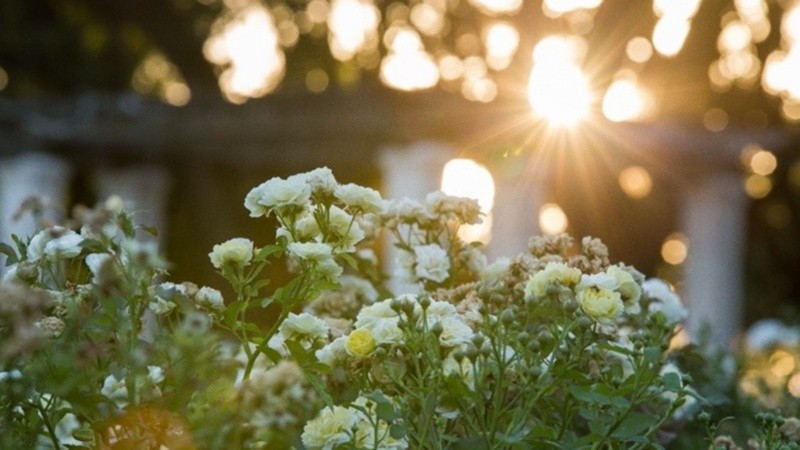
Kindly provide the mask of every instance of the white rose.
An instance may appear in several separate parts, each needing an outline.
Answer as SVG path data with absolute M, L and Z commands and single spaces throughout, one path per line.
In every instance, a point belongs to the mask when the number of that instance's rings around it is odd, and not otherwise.
M 44 256 L 44 251 L 46 244 L 53 238 L 48 230 L 42 230 L 35 234 L 28 244 L 27 249 L 27 259 L 31 261 L 37 260 Z
M 677 295 L 673 292 L 668 284 L 662 280 L 654 278 L 644 282 L 642 287 L 645 293 L 651 300 L 648 308 L 648 312 L 651 316 L 659 312 L 662 313 L 669 324 L 673 324 L 681 322 L 688 316 L 688 312 Z
M 233 238 L 223 243 L 215 245 L 209 255 L 212 265 L 218 269 L 227 264 L 246 266 L 251 262 L 254 252 L 254 244 L 251 240 L 243 238 Z
M 224 309 L 224 300 L 220 291 L 209 287 L 201 287 L 195 295 L 195 300 L 200 306 L 214 310 L 220 310 Z
M 389 344 L 399 344 L 403 342 L 403 333 L 399 326 L 399 317 L 392 318 L 382 319 L 375 321 L 370 327 L 366 327 L 370 330 L 375 341 L 376 345 Z
M 607 267 L 606 274 L 613 277 L 617 281 L 618 289 L 620 293 L 627 312 L 631 314 L 638 314 L 641 309 L 639 303 L 641 297 L 642 289 L 636 281 L 631 273 L 615 265 Z
M 148 365 L 148 379 L 155 385 L 161 384 L 164 380 L 164 372 L 162 368 L 158 366 L 152 365 Z
M 300 208 L 305 208 L 310 198 L 311 190 L 303 178 L 297 177 L 292 177 L 285 179 L 275 177 L 263 183 L 250 191 L 245 198 L 245 206 L 250 212 L 250 217 L 259 217 L 268 215 L 274 209 L 294 206 Z
M 112 256 L 112 255 L 105 253 L 93 253 L 85 256 L 85 262 L 90 271 L 93 275 L 95 279 L 97 279 L 103 266 Z
M 416 261 L 415 268 L 415 274 L 420 279 L 430 280 L 436 282 L 441 282 L 448 278 L 451 265 L 447 252 L 441 247 L 435 244 L 420 246 L 414 246 L 414 252 Z
M 304 243 L 295 242 L 289 244 L 287 247 L 288 252 L 299 259 L 315 261 L 320 262 L 331 259 L 332 255 L 332 250 L 331 246 L 327 244 L 314 242 Z
M 50 259 L 66 259 L 76 257 L 81 253 L 82 249 L 80 245 L 84 240 L 82 236 L 71 230 L 67 230 L 64 234 L 47 242 L 44 248 L 44 254 Z
M 338 251 L 351 252 L 355 251 L 355 245 L 365 238 L 365 234 L 356 221 L 354 221 L 352 216 L 337 206 L 330 206 L 329 215 L 328 232 L 334 234 L 339 241 L 335 246 Z
M 366 212 L 376 212 L 380 211 L 382 204 L 382 200 L 380 195 L 376 190 L 351 183 L 344 185 L 340 185 L 335 188 L 334 192 L 334 196 L 350 207 L 356 209 Z
M 581 281 L 578 285 L 577 290 L 576 299 L 581 306 L 584 312 L 593 319 L 602 323 L 610 323 L 620 315 L 624 309 L 624 305 L 620 293 L 616 291 L 617 283 L 615 279 L 602 273 L 593 275 L 583 275 Z
M 443 330 L 439 337 L 440 344 L 444 347 L 453 347 L 468 343 L 472 338 L 474 334 L 471 328 L 458 317 L 456 316 L 449 316 L 444 318 L 439 322 L 443 329 Z
M 511 263 L 510 259 L 505 257 L 501 257 L 484 267 L 479 276 L 482 281 L 487 281 L 496 280 L 503 276 L 508 269 Z
M 379 320 L 397 318 L 399 314 L 390 307 L 391 300 L 388 299 L 362 308 L 357 315 L 354 325 L 355 328 L 360 328 L 364 327 L 372 329 Z
M 338 183 L 333 175 L 331 170 L 327 167 L 321 167 L 305 173 L 292 176 L 290 179 L 296 178 L 307 184 L 312 192 L 316 194 L 331 195 L 334 191 Z
M 337 338 L 333 341 L 315 352 L 315 355 L 318 361 L 327 365 L 333 367 L 346 360 L 347 358 L 346 344 L 348 336 L 344 335 Z
M 340 406 L 333 406 L 331 407 L 322 409 L 317 416 L 305 425 L 301 438 L 304 446 L 311 450 L 329 450 L 338 445 L 344 444 L 351 441 L 351 430 L 357 425 L 362 415 L 357 411 L 353 409 Z
M 328 331 L 328 326 L 325 321 L 307 313 L 302 313 L 298 314 L 290 313 L 284 322 L 279 327 L 280 332 L 286 339 L 290 339 L 296 337 L 308 338 L 313 340 L 326 338 Z
M 113 401 L 118 407 L 123 408 L 128 405 L 128 393 L 124 377 L 118 380 L 114 375 L 109 375 L 105 380 L 101 390 L 101 394 Z

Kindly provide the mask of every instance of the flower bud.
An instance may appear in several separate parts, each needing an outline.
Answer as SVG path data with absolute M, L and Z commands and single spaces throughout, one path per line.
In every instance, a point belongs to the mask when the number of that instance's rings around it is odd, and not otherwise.
M 431 327 L 430 331 L 437 337 L 440 336 L 443 332 L 444 330 L 442 325 L 441 322 L 437 322 Z
M 507 309 L 501 314 L 500 319 L 504 324 L 508 325 L 514 322 L 515 320 L 515 315 L 513 311 L 509 309 Z
M 474 361 L 477 357 L 479 354 L 477 347 L 473 345 L 468 345 L 466 350 L 465 353 L 466 357 Z
M 530 340 L 530 336 L 527 332 L 523 331 L 524 332 L 520 332 L 517 336 L 518 341 L 523 344 L 528 343 Z
M 426 309 L 430 306 L 431 302 L 430 298 L 428 296 L 424 296 L 419 299 L 419 303 L 423 310 L 428 310 Z
M 393 298 L 390 302 L 390 306 L 392 310 L 399 313 L 401 311 L 403 302 L 399 299 L 397 298 Z

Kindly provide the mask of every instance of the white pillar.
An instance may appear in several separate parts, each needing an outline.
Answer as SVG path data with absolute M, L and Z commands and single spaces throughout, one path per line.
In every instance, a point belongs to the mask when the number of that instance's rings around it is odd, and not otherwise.
M 15 215 L 24 201 L 33 196 L 40 197 L 45 207 L 43 217 L 48 221 L 59 222 L 64 218 L 67 208 L 72 171 L 69 163 L 58 157 L 42 153 L 25 153 L 15 157 L 0 160 L 0 241 L 10 243 L 12 233 L 24 238 L 33 234 L 37 227 L 35 220 L 29 213 L 15 220 Z M 4 256 L 0 266 L 0 273 L 4 264 Z
M 709 175 L 691 187 L 684 201 L 683 228 L 688 238 L 688 255 L 685 267 L 685 296 L 689 308 L 688 328 L 695 338 L 706 323 L 710 325 L 711 344 L 727 348 L 742 326 L 744 293 L 743 289 L 747 200 L 743 188 L 740 174 L 718 172 Z
M 379 163 L 382 171 L 383 187 L 382 193 L 384 198 L 391 199 L 400 199 L 404 197 L 416 200 L 423 200 L 427 193 L 440 189 L 442 171 L 446 163 L 456 155 L 455 150 L 445 145 L 434 142 L 417 142 L 406 147 L 393 147 L 384 149 L 380 154 Z M 388 272 L 391 276 L 396 270 L 396 250 L 391 242 L 387 242 L 384 248 L 384 256 L 383 260 Z M 396 294 L 407 292 L 416 292 L 417 287 L 391 277 L 388 284 L 390 289 Z
M 156 228 L 159 233 L 157 241 L 162 245 L 165 241 L 168 203 L 171 181 L 168 171 L 162 167 L 149 165 L 115 169 L 100 169 L 94 175 L 94 186 L 99 200 L 103 201 L 113 195 L 117 195 L 125 202 L 126 210 L 132 214 L 137 224 L 144 226 Z M 136 238 L 148 240 L 152 239 L 151 235 L 140 231 Z
M 534 175 L 508 167 L 499 169 L 495 175 L 495 199 L 493 208 L 492 239 L 488 244 L 487 251 L 490 258 L 507 257 L 511 258 L 527 250 L 528 240 L 533 236 L 539 234 L 538 217 L 540 209 L 544 202 L 548 181 L 546 168 L 540 167 Z

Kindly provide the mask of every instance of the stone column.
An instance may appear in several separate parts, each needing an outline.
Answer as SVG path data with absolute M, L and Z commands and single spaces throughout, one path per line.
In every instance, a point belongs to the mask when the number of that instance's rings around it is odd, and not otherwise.
M 508 166 L 495 171 L 495 198 L 493 210 L 492 239 L 486 248 L 490 259 L 501 257 L 513 257 L 526 250 L 529 238 L 540 233 L 538 222 L 539 211 L 544 202 L 548 183 L 547 172 L 546 168 L 539 168 L 534 175 Z
M 742 327 L 744 289 L 744 260 L 746 245 L 746 227 L 747 199 L 744 193 L 740 174 L 732 172 L 715 172 L 702 179 L 691 187 L 683 202 L 683 229 L 688 238 L 688 255 L 685 266 L 685 297 L 689 308 L 688 328 L 693 337 L 697 337 L 706 322 L 710 327 L 712 344 L 725 348 L 731 345 L 733 339 Z
M 157 228 L 159 234 L 157 240 L 160 244 L 164 244 L 167 230 L 167 212 L 171 181 L 168 171 L 163 167 L 151 165 L 122 168 L 107 168 L 99 169 L 94 175 L 94 186 L 98 200 L 103 201 L 113 195 L 119 196 L 125 203 L 126 208 L 133 216 L 137 224 L 144 226 Z M 140 231 L 137 235 L 137 239 L 153 239 L 150 234 Z
M 426 194 L 432 191 L 440 189 L 442 171 L 446 163 L 457 155 L 455 150 L 445 145 L 434 142 L 417 142 L 406 147 L 392 147 L 383 149 L 379 157 L 379 162 L 382 172 L 383 186 L 382 193 L 384 198 L 391 199 L 399 199 L 405 197 L 416 200 L 423 200 Z M 396 268 L 396 250 L 391 242 L 385 242 L 383 260 L 388 274 L 392 275 Z M 396 294 L 417 291 L 417 287 L 401 281 L 392 277 L 388 284 L 390 289 Z
M 60 158 L 42 153 L 34 152 L 0 160 L 0 241 L 10 243 L 12 233 L 24 238 L 31 235 L 36 231 L 37 225 L 33 216 L 26 214 L 18 218 L 14 217 L 25 200 L 34 197 L 40 198 L 45 206 L 42 217 L 47 221 L 60 222 L 67 212 L 72 170 L 68 162 Z M 0 257 L 0 273 L 6 257 Z

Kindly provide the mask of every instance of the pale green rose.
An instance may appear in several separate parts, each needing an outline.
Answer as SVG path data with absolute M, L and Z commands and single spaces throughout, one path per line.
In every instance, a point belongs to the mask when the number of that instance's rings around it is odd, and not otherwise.
M 250 217 L 257 217 L 269 215 L 273 209 L 283 210 L 290 207 L 300 210 L 306 207 L 311 195 L 311 190 L 305 179 L 297 177 L 292 177 L 285 179 L 275 177 L 252 189 L 247 195 L 245 199 L 245 206 L 250 212 Z
M 287 251 L 294 256 L 300 259 L 321 262 L 331 259 L 332 255 L 332 247 L 327 244 L 314 242 L 302 243 L 294 242 L 296 243 L 290 243 L 287 247 Z
M 581 279 L 581 273 L 579 269 L 572 268 L 562 263 L 550 262 L 541 270 L 533 274 L 524 288 L 525 298 L 528 299 L 540 298 L 545 296 L 561 287 L 566 287 L 570 288 L 576 285 Z
M 214 246 L 211 253 L 209 253 L 209 257 L 213 266 L 218 269 L 227 264 L 242 266 L 248 265 L 252 260 L 254 252 L 254 243 L 248 239 L 242 238 L 234 238 L 222 243 Z
M 607 267 L 606 273 L 617 281 L 618 288 L 617 289 L 620 294 L 624 304 L 626 312 L 633 314 L 638 314 L 641 310 L 639 302 L 641 297 L 642 291 L 641 287 L 635 280 L 633 276 L 630 272 L 615 265 Z

